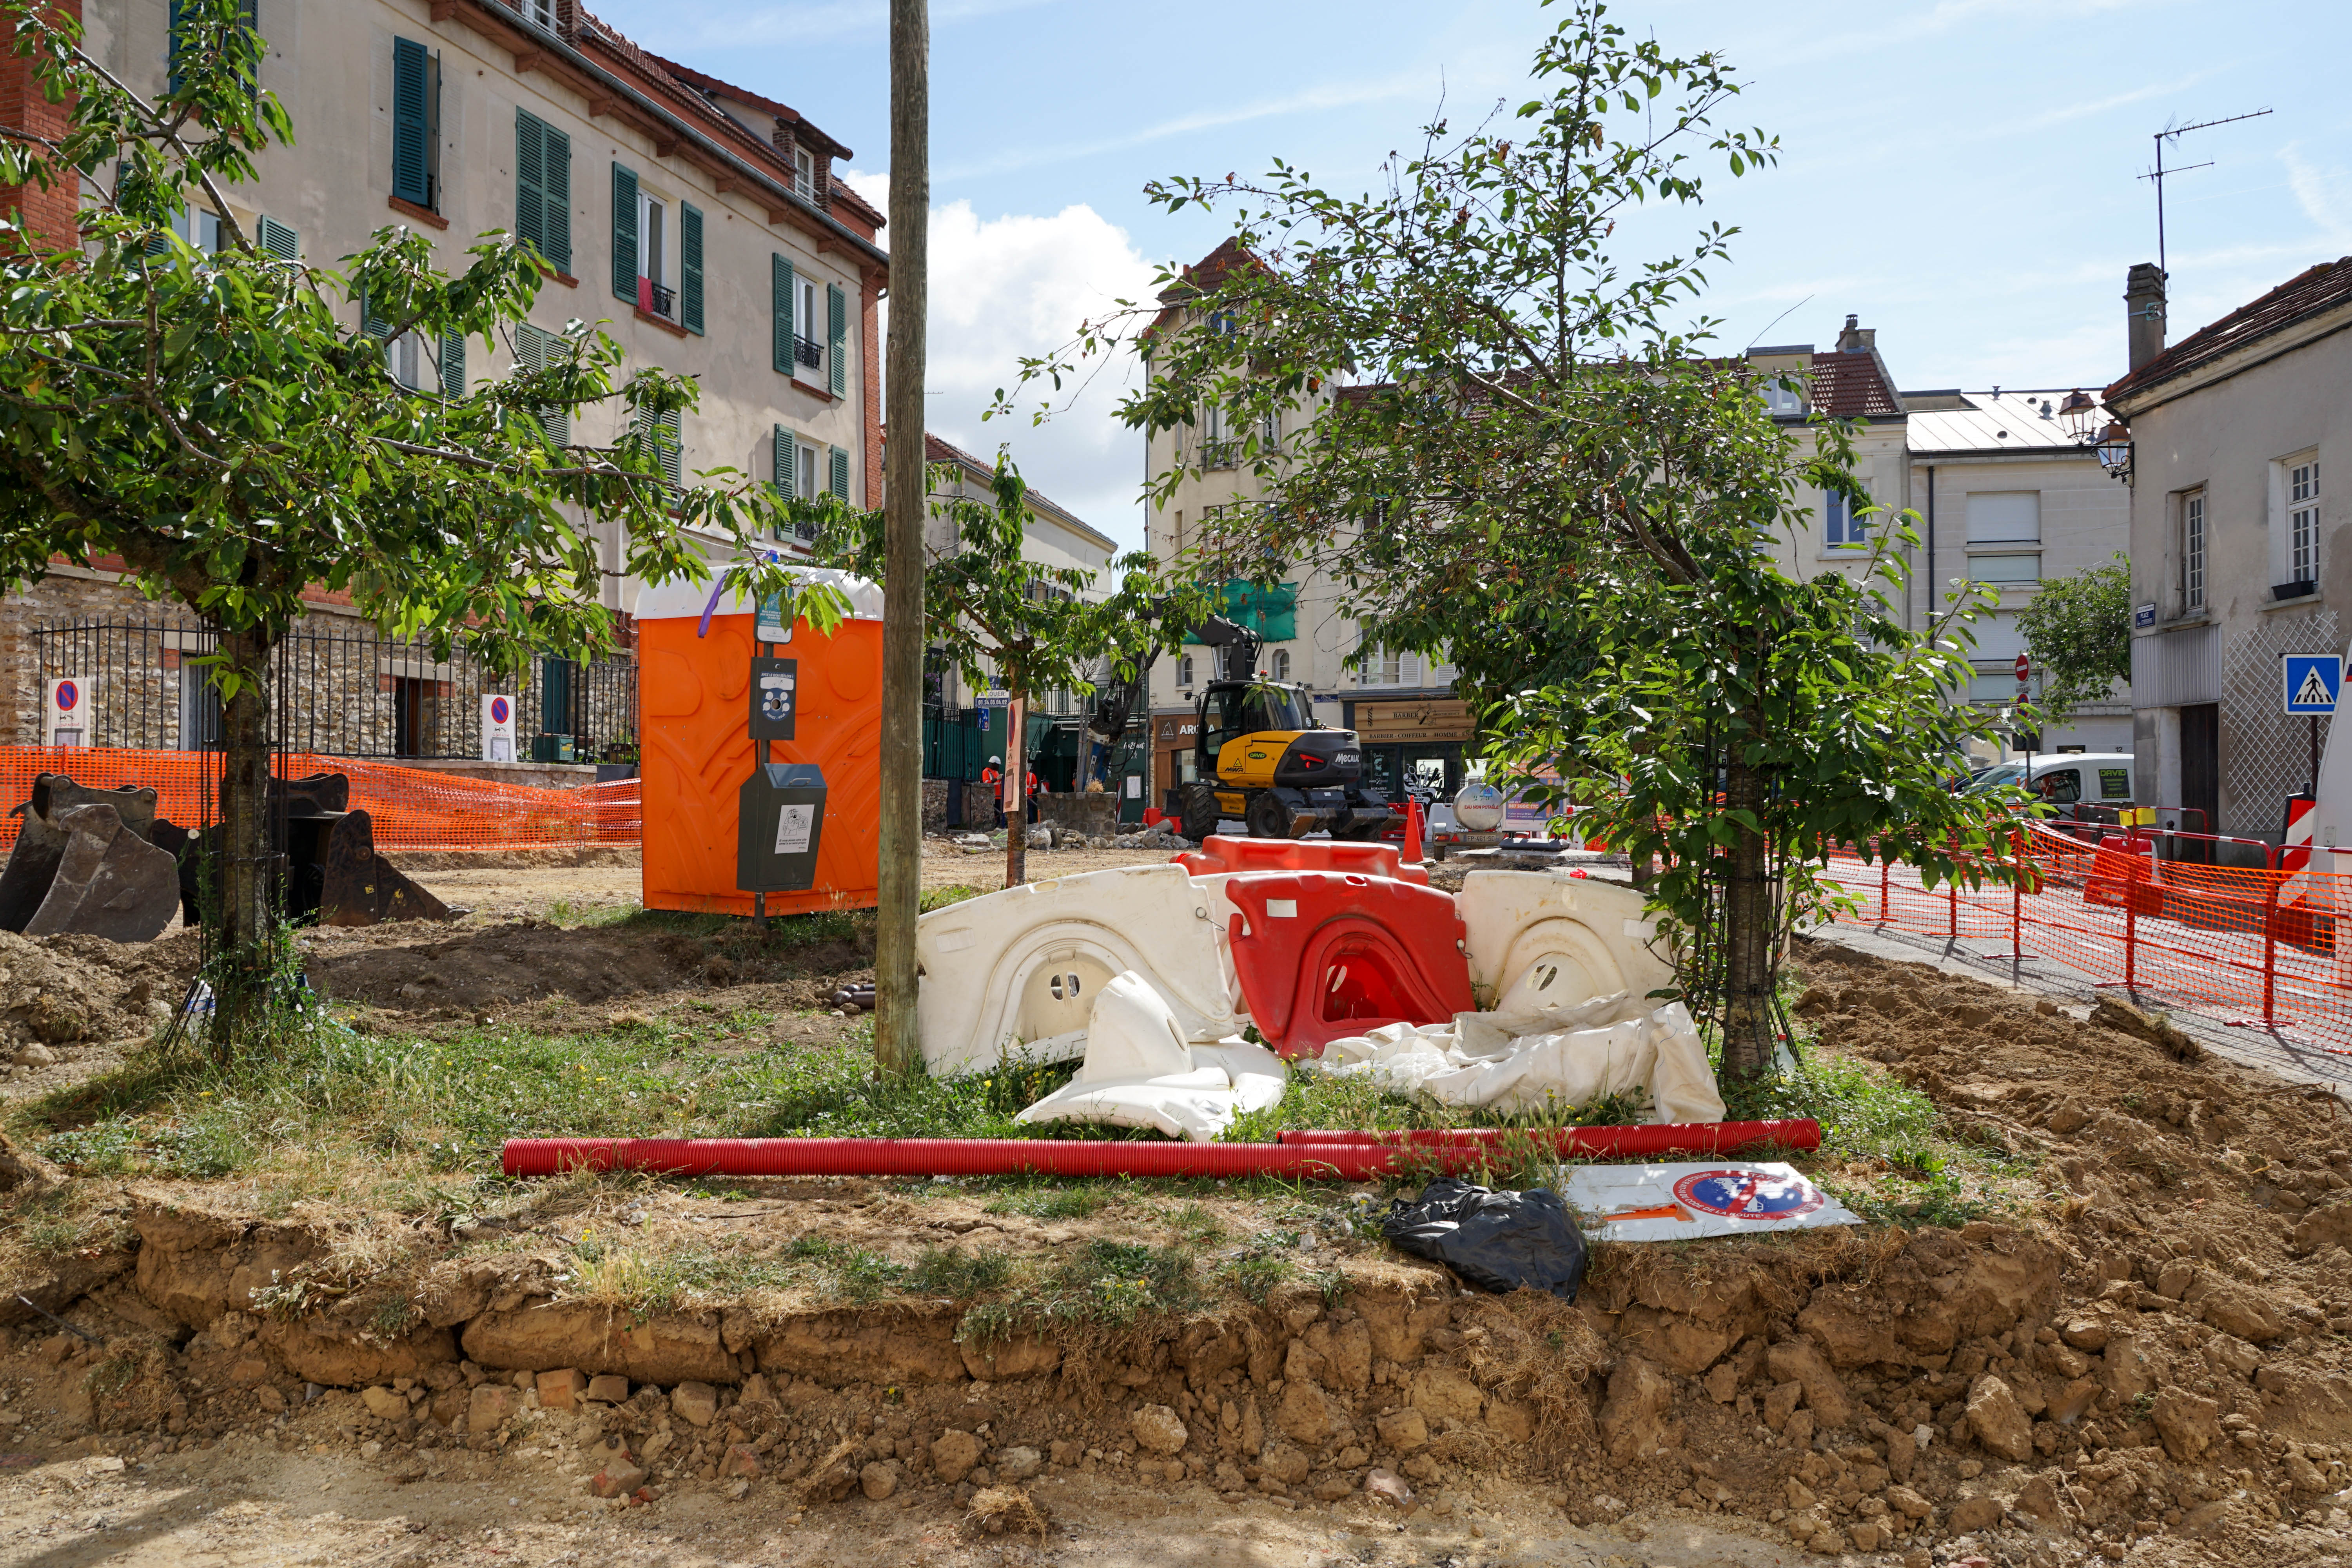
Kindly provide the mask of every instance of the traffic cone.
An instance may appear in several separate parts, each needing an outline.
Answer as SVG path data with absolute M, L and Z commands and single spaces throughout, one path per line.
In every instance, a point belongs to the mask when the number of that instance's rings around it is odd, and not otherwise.
M 1417 864 L 1423 860 L 1423 830 L 1422 809 L 1417 798 L 1409 797 L 1402 859 L 1403 863 Z

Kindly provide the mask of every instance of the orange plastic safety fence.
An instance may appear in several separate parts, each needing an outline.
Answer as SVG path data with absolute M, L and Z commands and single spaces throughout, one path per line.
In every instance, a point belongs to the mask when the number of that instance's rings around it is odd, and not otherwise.
M 634 780 L 562 789 L 541 789 L 369 760 L 292 752 L 273 755 L 273 766 L 283 777 L 340 772 L 351 780 L 351 807 L 370 813 L 376 847 L 383 849 L 472 849 L 638 843 L 641 826 L 640 785 Z M 84 784 L 102 788 L 151 785 L 158 789 L 157 815 L 190 827 L 216 818 L 219 770 L 219 757 L 177 751 L 0 746 L 0 810 L 28 799 L 36 774 L 45 772 L 65 774 Z M 0 818 L 0 848 L 13 843 L 22 818 Z
M 2058 962 L 2156 1005 L 2188 1009 L 2338 1054 L 2352 1055 L 2352 932 L 2342 962 L 2336 953 L 2336 910 L 2352 915 L 2352 876 L 2222 867 L 2158 858 L 2149 839 L 2116 834 L 2095 846 L 2037 826 L 2028 830 L 2021 887 L 1944 885 L 1930 889 L 1909 868 L 1840 856 L 1832 865 L 1836 879 L 1860 906 L 1839 920 L 1920 934 L 1997 942 L 2006 951 Z

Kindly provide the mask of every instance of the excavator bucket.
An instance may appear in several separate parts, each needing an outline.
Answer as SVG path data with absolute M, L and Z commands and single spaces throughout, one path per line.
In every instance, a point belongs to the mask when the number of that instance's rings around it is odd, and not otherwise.
M 177 868 L 173 856 L 147 841 L 132 829 L 113 804 L 99 803 L 65 807 L 47 820 L 67 836 L 48 891 L 23 930 L 25 935 L 91 934 L 121 942 L 152 942 L 168 927 L 180 904 Z
M 318 864 L 320 874 L 317 910 L 320 924 L 362 927 L 389 921 L 415 920 L 446 921 L 455 917 L 438 899 L 397 870 L 373 848 L 372 821 L 366 811 L 351 811 L 330 818 Z
M 84 805 L 102 804 L 112 809 L 118 824 L 144 842 L 152 843 L 158 792 L 153 787 L 102 789 L 80 785 L 68 776 L 44 773 L 37 775 L 30 800 L 15 807 L 8 815 L 23 816 L 23 823 L 0 879 L 0 930 L 24 933 L 48 897 L 74 834 L 60 819 L 63 813 Z

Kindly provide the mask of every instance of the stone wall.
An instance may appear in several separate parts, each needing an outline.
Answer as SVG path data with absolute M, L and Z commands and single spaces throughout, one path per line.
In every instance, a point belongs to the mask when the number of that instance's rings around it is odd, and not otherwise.
M 1038 796 L 1038 820 L 1091 837 L 1110 837 L 1117 833 L 1118 797 L 1106 792 L 1070 795 L 1059 794 Z

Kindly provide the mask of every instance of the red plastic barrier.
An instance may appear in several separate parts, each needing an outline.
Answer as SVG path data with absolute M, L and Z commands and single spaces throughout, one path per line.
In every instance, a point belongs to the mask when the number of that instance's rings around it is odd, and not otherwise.
M 1088 1177 L 1229 1178 L 1265 1175 L 1363 1182 L 1386 1174 L 1406 1152 L 1397 1146 L 968 1140 L 775 1139 L 763 1140 L 553 1139 L 508 1141 L 502 1168 L 509 1176 L 549 1175 L 573 1169 L 627 1169 L 667 1173 L 750 1176 L 869 1175 L 998 1175 L 1033 1173 Z M 1465 1143 L 1457 1153 L 1462 1169 L 1475 1164 L 1478 1149 Z
M 1463 945 L 1466 932 L 1450 894 L 1412 883 L 1349 874 L 1303 872 L 1238 877 L 1226 884 L 1226 894 L 1242 912 L 1231 921 L 1230 934 L 1236 973 L 1251 1019 L 1270 1046 L 1286 1058 L 1319 1054 L 1325 1043 L 1391 1022 L 1441 1023 L 1475 1007 Z
M 1301 871 L 1350 873 L 1428 884 L 1427 867 L 1402 862 L 1398 848 L 1386 843 L 1343 840 L 1284 840 L 1212 836 L 1196 850 L 1179 853 L 1172 859 L 1193 876 L 1260 872 Z
M 1706 1157 L 1767 1145 L 1801 1151 L 1817 1150 L 1821 1142 L 1821 1125 L 1811 1119 L 1767 1121 L 1532 1129 L 1483 1128 L 1394 1131 L 1293 1130 L 1278 1134 L 1282 1144 L 1318 1147 L 1365 1144 L 1416 1148 L 1484 1147 L 1505 1138 L 1549 1136 L 1560 1155 L 1612 1157 L 1676 1154 Z

